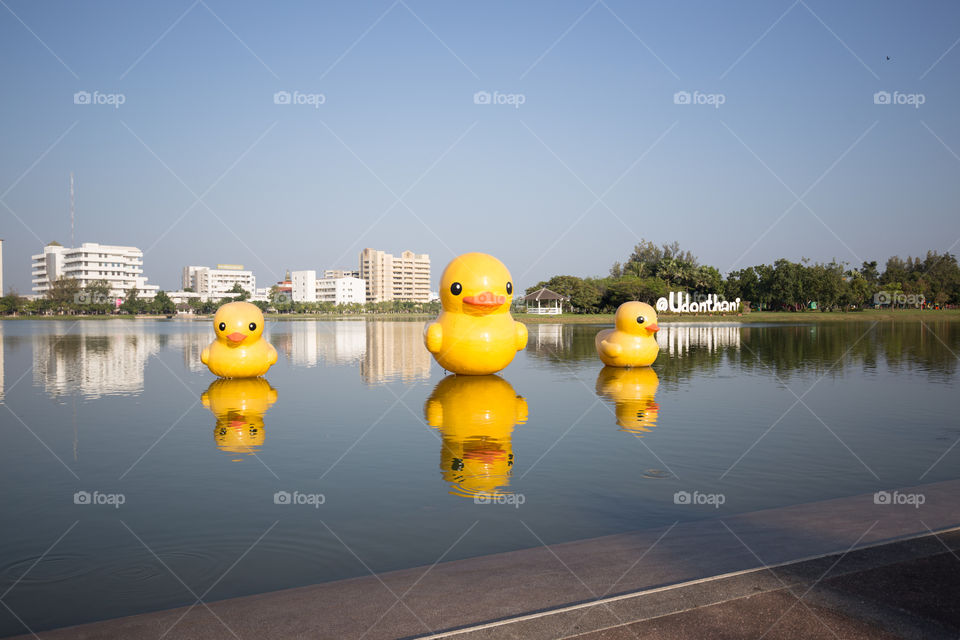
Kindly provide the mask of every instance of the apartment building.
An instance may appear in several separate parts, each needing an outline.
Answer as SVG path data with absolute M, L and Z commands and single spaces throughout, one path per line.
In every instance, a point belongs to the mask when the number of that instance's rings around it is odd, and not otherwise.
M 360 278 L 360 269 L 329 269 L 324 271 L 323 278 Z
M 147 284 L 147 277 L 143 275 L 143 253 L 138 247 L 126 246 L 104 245 L 96 243 L 83 243 L 80 247 L 72 248 L 64 247 L 55 242 L 44 247 L 43 253 L 31 255 L 32 292 L 43 297 L 50 290 L 50 283 L 62 277 L 74 278 L 82 288 L 100 279 L 108 283 L 111 297 L 121 298 L 134 286 L 141 297 L 153 297 L 160 287 Z
M 291 283 L 291 297 L 294 302 L 326 302 L 336 304 L 364 303 L 366 299 L 366 284 L 362 279 L 351 277 L 331 277 L 317 278 L 315 270 L 292 271 L 289 279 Z
M 192 288 L 194 292 L 207 296 L 220 297 L 229 292 L 238 284 L 243 289 L 252 295 L 256 292 L 256 280 L 252 271 L 243 269 L 243 265 L 235 264 L 218 264 L 216 268 L 212 268 L 204 266 L 184 266 L 182 274 L 182 289 Z
M 399 256 L 366 247 L 359 255 L 360 277 L 366 281 L 366 297 L 368 302 L 397 301 L 430 302 L 430 260 L 428 254 L 415 254 L 410 251 L 405 251 Z

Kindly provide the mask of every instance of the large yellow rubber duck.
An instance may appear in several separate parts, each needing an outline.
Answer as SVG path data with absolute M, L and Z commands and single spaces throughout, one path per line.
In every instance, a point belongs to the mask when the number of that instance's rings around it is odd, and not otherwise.
M 526 422 L 528 413 L 527 402 L 516 393 L 507 381 L 497 376 L 457 376 L 451 375 L 440 381 L 424 405 L 427 424 L 438 429 L 442 436 L 441 469 L 444 480 L 451 484 L 451 494 L 469 497 L 504 495 L 508 486 L 514 461 L 511 436 L 514 425 Z
M 596 383 L 596 391 L 598 395 L 613 401 L 615 408 L 616 422 L 623 430 L 640 438 L 655 427 L 659 414 L 659 407 L 655 400 L 655 396 L 659 383 L 657 373 L 651 367 L 641 367 L 627 368 L 606 366 L 600 371 Z
M 527 331 L 524 325 L 511 319 L 510 310 L 513 293 L 513 285 L 509 271 L 501 261 L 485 253 L 468 253 L 457 257 L 448 265 L 441 276 L 440 289 L 442 308 L 437 320 L 427 325 L 424 334 L 424 342 L 428 350 L 445 370 L 465 375 L 483 375 L 495 373 L 508 366 L 517 352 L 525 347 L 527 342 Z
M 201 352 L 201 360 L 215 375 L 225 378 L 241 378 L 262 376 L 278 359 L 276 350 L 262 335 L 264 324 L 264 318 L 259 308 L 249 302 L 232 302 L 222 305 L 217 311 L 214 318 L 215 340 Z
M 615 328 L 601 331 L 596 335 L 595 345 L 600 358 L 606 365 L 616 367 L 633 367 L 648 366 L 654 362 L 659 352 L 659 346 L 654 335 L 659 329 L 656 311 L 648 304 L 636 301 L 630 301 L 620 305 L 615 315 Z
M 254 453 L 264 444 L 264 413 L 277 401 L 277 392 L 264 378 L 247 378 L 245 379 L 223 379 L 214 381 L 201 396 L 201 401 L 216 417 L 214 436 L 218 448 L 229 453 Z

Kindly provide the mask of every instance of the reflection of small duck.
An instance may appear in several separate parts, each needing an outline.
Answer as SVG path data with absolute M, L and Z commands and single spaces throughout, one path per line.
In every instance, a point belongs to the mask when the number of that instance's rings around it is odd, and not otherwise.
M 518 395 L 505 379 L 492 375 L 479 377 L 450 375 L 440 381 L 426 402 L 425 414 L 428 424 L 439 429 L 442 435 L 441 467 L 444 480 L 451 483 L 453 494 L 471 497 L 481 494 L 498 495 L 508 486 L 514 460 L 511 436 L 514 425 L 525 423 L 528 412 L 526 400 Z
M 276 402 L 277 392 L 264 378 L 247 378 L 245 379 L 223 379 L 214 381 L 202 395 L 201 401 L 216 417 L 216 425 L 214 435 L 218 448 L 228 453 L 245 453 L 254 454 L 264 442 L 264 413 Z
M 615 317 L 615 328 L 600 331 L 595 338 L 595 345 L 600 358 L 607 366 L 624 367 L 648 366 L 654 362 L 659 352 L 659 347 L 654 334 L 659 330 L 657 312 L 648 304 L 635 301 L 631 301 L 622 304 L 617 310 Z
M 655 400 L 655 395 L 659 382 L 656 372 L 650 367 L 623 368 L 606 366 L 600 371 L 596 383 L 596 391 L 598 395 L 614 401 L 617 423 L 624 430 L 639 437 L 655 428 L 658 417 L 659 408 Z
M 215 339 L 201 354 L 201 361 L 207 365 L 212 373 L 223 378 L 240 378 L 262 376 L 277 360 L 277 350 L 266 340 L 262 338 L 264 319 L 259 307 L 247 302 L 233 302 L 222 305 L 214 316 Z
M 525 325 L 512 319 L 510 312 L 513 290 L 510 272 L 500 260 L 485 253 L 469 253 L 458 256 L 450 262 L 441 276 L 440 291 L 442 310 L 437 319 L 425 327 L 424 340 L 427 349 L 445 370 L 460 374 L 483 375 L 495 373 L 509 365 L 517 352 L 526 346 L 527 332 Z

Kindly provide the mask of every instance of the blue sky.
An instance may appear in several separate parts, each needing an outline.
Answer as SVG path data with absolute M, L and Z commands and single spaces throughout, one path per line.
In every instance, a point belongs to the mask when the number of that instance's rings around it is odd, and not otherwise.
M 954 3 L 843 2 L 641 3 L 619 1 L 248 3 L 209 0 L 144 4 L 121 2 L 35 2 L 4 0 L 0 9 L 0 141 L 0 237 L 4 237 L 4 284 L 29 293 L 29 257 L 50 240 L 69 243 L 68 175 L 77 175 L 76 240 L 135 245 L 147 250 L 144 268 L 152 283 L 176 289 L 183 264 L 244 263 L 266 287 L 289 269 L 351 267 L 364 246 L 430 253 L 435 277 L 455 253 L 484 250 L 506 261 L 521 289 L 553 274 L 602 275 L 642 237 L 661 243 L 675 240 L 722 271 L 781 258 L 859 261 L 952 248 L 960 237 L 960 123 L 956 116 L 960 95 L 960 7 Z M 73 103 L 77 91 L 123 94 L 123 105 Z M 322 105 L 274 103 L 277 91 L 324 96 Z M 479 91 L 513 96 L 524 104 L 475 104 Z M 681 91 L 723 105 L 674 103 Z M 874 104 L 878 90 L 900 99 L 924 104 Z

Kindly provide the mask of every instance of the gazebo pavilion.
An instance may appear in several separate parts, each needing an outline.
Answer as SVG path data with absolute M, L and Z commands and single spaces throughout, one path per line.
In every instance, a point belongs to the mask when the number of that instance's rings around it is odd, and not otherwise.
M 546 288 L 542 288 L 519 299 L 526 304 L 526 312 L 534 314 L 558 315 L 562 313 L 562 304 L 567 298 L 553 291 Z

